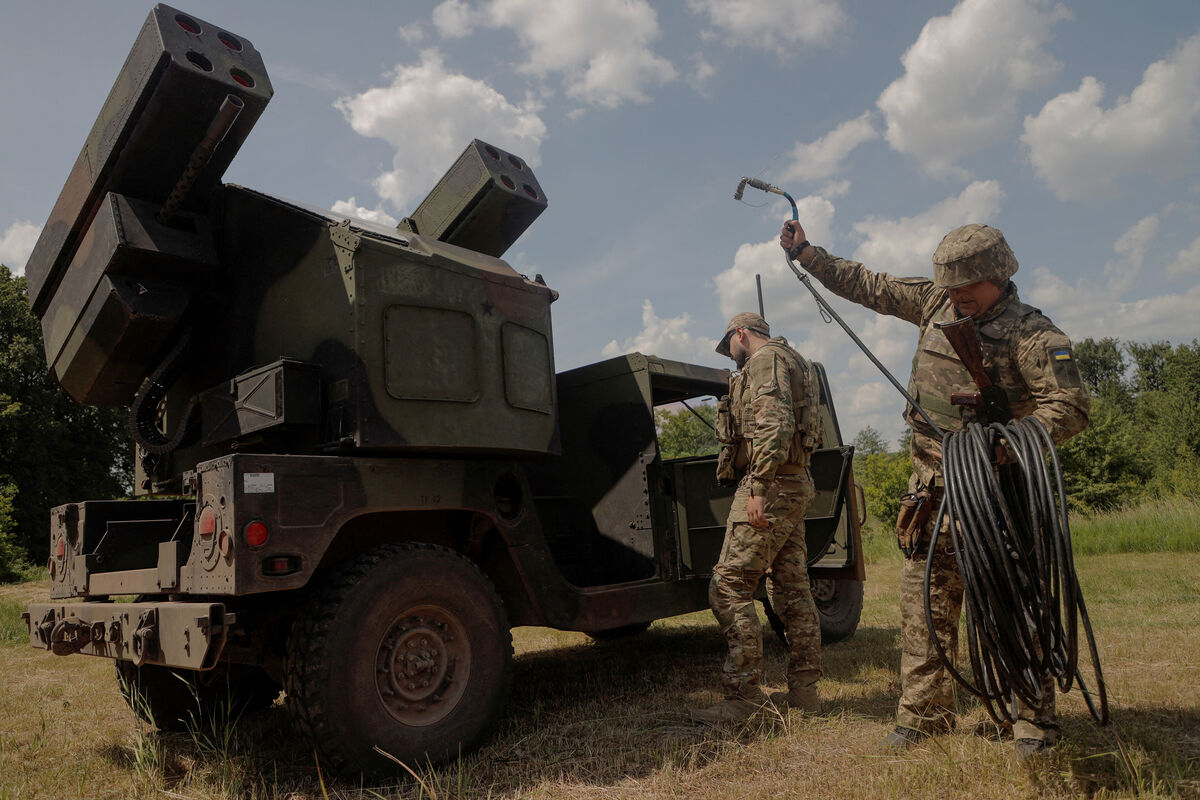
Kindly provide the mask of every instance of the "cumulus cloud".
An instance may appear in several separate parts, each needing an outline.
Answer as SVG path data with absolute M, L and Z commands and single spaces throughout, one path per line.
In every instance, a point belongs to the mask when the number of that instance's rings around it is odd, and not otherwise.
M 854 230 L 866 238 L 854 252 L 853 258 L 864 263 L 874 270 L 901 275 L 927 275 L 931 273 L 931 257 L 944 235 L 957 226 L 974 222 L 986 222 L 999 212 L 1005 194 L 997 181 L 974 181 L 958 195 L 947 199 L 914 216 L 895 220 L 870 217 L 854 225 Z
M 793 150 L 792 162 L 783 174 L 783 180 L 808 180 L 819 181 L 830 177 L 840 171 L 846 158 L 860 145 L 879 137 L 872 120 L 872 112 L 868 110 L 858 117 L 840 124 L 833 131 L 811 143 L 797 142 Z
M 473 31 L 473 23 L 476 15 L 464 0 L 445 0 L 433 9 L 432 16 L 433 24 L 441 36 L 448 38 L 459 38 L 467 36 Z
M 896 150 L 913 156 L 934 176 L 962 174 L 959 162 L 976 151 L 1007 138 L 1019 118 L 1018 101 L 1021 94 L 1044 84 L 1062 67 L 1046 50 L 1055 23 L 1070 16 L 1064 6 L 1051 6 L 1044 0 L 1013 0 L 1003 3 L 992 0 L 962 0 L 948 15 L 929 19 L 915 42 L 901 58 L 906 73 L 885 89 L 876 103 L 886 118 L 886 140 Z
M 1168 266 L 1166 271 L 1168 276 L 1176 279 L 1200 273 L 1200 237 L 1198 237 L 1186 248 L 1178 253 Z
M 335 201 L 331 209 L 335 214 L 344 215 L 393 227 L 397 224 L 398 220 L 380 208 L 370 209 L 357 204 L 356 198 L 352 196 L 346 200 Z
M 522 156 L 532 167 L 540 164 L 540 147 L 547 131 L 534 102 L 515 104 L 486 83 L 448 70 L 438 50 L 424 50 L 419 64 L 398 67 L 387 76 L 390 84 L 338 99 L 335 104 L 358 134 L 384 139 L 397 150 L 390 170 L 376 178 L 373 185 L 380 197 L 405 214 L 429 190 L 472 138 L 478 137 Z
M 688 7 L 695 13 L 705 16 L 711 28 L 703 34 L 710 39 L 724 39 L 731 44 L 770 49 L 782 56 L 797 52 L 801 45 L 818 45 L 840 30 L 846 22 L 846 17 L 835 0 L 688 0 Z
M 621 343 L 614 339 L 604 346 L 600 354 L 606 357 L 613 357 L 628 353 L 635 352 L 694 363 L 699 360 L 711 361 L 710 355 L 717 344 L 716 340 L 693 335 L 689 330 L 692 320 L 688 313 L 676 317 L 662 318 L 658 316 L 650 299 L 644 299 L 642 313 L 642 331 Z
M 27 220 L 18 220 L 9 225 L 0 238 L 0 264 L 7 265 L 15 275 L 22 275 L 28 258 L 31 253 L 41 231 L 41 226 L 36 225 Z
M 758 309 L 755 276 L 761 275 L 764 297 L 772 299 L 769 305 L 774 306 L 773 298 L 789 297 L 802 290 L 787 265 L 777 239 L 764 242 L 742 244 L 736 251 L 733 264 L 713 279 L 722 316 L 727 319 L 739 311 Z M 831 230 L 835 209 L 832 203 L 823 197 L 810 196 L 796 200 L 800 218 L 805 228 L 805 235 L 813 242 L 829 243 L 833 241 Z M 785 322 L 799 322 L 799 317 L 789 316 L 789 311 L 768 306 L 767 315 L 774 322 L 781 313 Z
M 528 59 L 520 69 L 540 77 L 561 76 L 568 97 L 586 105 L 614 108 L 626 102 L 649 103 L 651 88 L 674 80 L 678 74 L 671 62 L 655 53 L 651 45 L 660 35 L 656 11 L 646 0 L 557 0 L 553 4 L 538 0 L 489 0 L 482 9 L 490 26 L 511 29 L 528 52 Z
M 1115 258 L 1108 262 L 1098 278 L 1084 277 L 1070 284 L 1048 267 L 1040 267 L 1034 272 L 1035 282 L 1028 296 L 1030 302 L 1045 310 L 1073 339 L 1111 337 L 1127 340 L 1165 339 L 1175 341 L 1200 338 L 1200 318 L 1195 313 L 1196 304 L 1200 302 L 1200 285 L 1192 287 L 1182 294 L 1167 293 L 1134 299 L 1127 297 L 1130 293 L 1146 285 L 1147 252 L 1158 231 L 1161 216 L 1153 214 L 1138 221 L 1116 240 L 1113 247 Z M 1167 269 L 1168 273 L 1178 264 L 1188 264 L 1188 253 L 1200 256 L 1200 239 L 1181 252 Z
M 1038 175 L 1048 183 L 1059 199 L 1074 200 L 1101 194 L 1115 194 L 1124 176 L 1146 171 L 1170 177 L 1187 171 L 1194 166 L 1197 141 L 1197 118 L 1200 113 L 1200 34 L 1192 35 L 1167 57 L 1146 68 L 1140 85 L 1109 109 L 1100 108 L 1106 87 L 1094 77 L 1085 77 L 1077 90 L 1059 95 L 1046 103 L 1037 115 L 1026 116 L 1022 139 Z

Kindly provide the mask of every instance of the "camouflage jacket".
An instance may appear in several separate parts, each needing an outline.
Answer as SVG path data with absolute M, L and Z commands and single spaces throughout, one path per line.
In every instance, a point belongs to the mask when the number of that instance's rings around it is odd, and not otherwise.
M 810 364 L 792 348 L 783 337 L 775 337 L 760 346 L 748 360 L 741 371 L 731 375 L 728 411 L 718 415 L 718 438 L 732 450 L 733 466 L 737 469 L 748 468 L 752 495 L 762 496 L 781 468 L 807 468 L 821 435 L 816 380 Z
M 997 386 L 1005 391 L 1015 418 L 1033 416 L 1043 423 L 1056 443 L 1061 443 L 1085 428 L 1089 424 L 1090 400 L 1080 376 L 1068 337 L 1037 309 L 1020 302 L 1015 285 L 1010 283 L 1002 299 L 977 319 L 985 368 Z M 834 256 L 817 247 L 817 255 L 806 269 L 834 293 L 880 313 L 899 317 L 919 326 L 920 332 L 909 385 L 910 394 L 943 430 L 960 430 L 964 424 L 963 407 L 949 404 L 952 393 L 971 393 L 978 390 L 947 339 L 934 325 L 957 318 L 947 290 L 937 289 L 929 278 L 899 278 L 869 270 L 861 264 Z M 941 472 L 941 444 L 919 413 L 910 404 L 904 417 L 914 432 L 912 451 L 915 473 L 927 485 Z

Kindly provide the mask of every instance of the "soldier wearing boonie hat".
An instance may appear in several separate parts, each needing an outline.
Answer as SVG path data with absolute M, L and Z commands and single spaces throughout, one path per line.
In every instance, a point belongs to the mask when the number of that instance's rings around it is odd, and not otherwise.
M 951 394 L 976 391 L 972 380 L 937 324 L 968 316 L 976 319 L 986 368 L 993 382 L 1004 390 L 1015 418 L 1034 416 L 1043 423 L 1057 444 L 1083 430 L 1089 422 L 1090 402 L 1074 360 L 1070 340 L 1039 310 L 1021 302 L 1011 278 L 1019 264 L 1001 231 L 983 224 L 966 224 L 946 234 L 933 256 L 934 278 L 898 278 L 833 255 L 807 241 L 799 222 L 784 223 L 779 244 L 804 268 L 836 294 L 880 313 L 896 316 L 919 326 L 920 335 L 908 391 L 943 430 L 962 430 L 964 409 L 949 402 Z M 931 643 L 924 613 L 923 588 L 927 547 L 918 546 L 913 557 L 904 560 L 901 581 L 901 691 L 895 728 L 885 739 L 885 747 L 898 750 L 955 724 L 955 683 Z M 957 653 L 958 622 L 963 598 L 963 584 L 953 553 L 935 553 L 931 571 L 931 604 L 937 636 L 946 654 Z M 908 491 L 929 493 L 931 508 L 938 508 L 943 490 L 940 441 L 915 408 L 908 407 L 904 418 L 913 431 L 911 447 L 914 468 Z M 1019 757 L 1026 757 L 1050 750 L 1058 740 L 1053 679 L 1043 674 L 1044 701 L 1036 708 L 1018 701 L 1013 733 Z
M 817 383 L 811 366 L 781 337 L 770 338 L 770 325 L 758 314 L 743 311 L 731 319 L 715 351 L 735 360 L 740 370 L 730 377 L 730 392 L 718 405 L 717 436 L 723 446 L 718 461 L 718 479 L 731 480 L 741 474 L 727 521 L 724 545 L 710 585 L 710 604 L 730 647 L 721 675 L 725 699 L 711 708 L 691 710 L 692 720 L 707 724 L 744 720 L 768 702 L 760 685 L 762 666 L 762 633 L 753 596 L 765 573 L 771 603 L 786 627 L 789 648 L 786 691 L 774 692 L 769 700 L 808 712 L 820 709 L 816 684 L 821 675 L 819 621 L 807 573 L 804 517 L 815 493 L 809 468 L 812 452 L 820 438 Z

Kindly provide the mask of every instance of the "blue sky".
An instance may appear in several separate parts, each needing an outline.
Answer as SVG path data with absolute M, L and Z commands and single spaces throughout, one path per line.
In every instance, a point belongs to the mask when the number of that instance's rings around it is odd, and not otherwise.
M 1023 299 L 1043 309 L 1068 335 L 1181 342 L 1200 337 L 1200 122 L 1200 4 L 1192 0 L 1121 2 L 802 0 L 459 0 L 329 4 L 211 0 L 177 7 L 255 43 L 277 92 L 224 179 L 284 197 L 386 222 L 408 214 L 472 137 L 515 151 L 533 165 L 550 207 L 505 256 L 520 272 L 539 273 L 562 295 L 553 308 L 557 368 L 565 369 L 632 349 L 721 367 L 730 363 L 711 351 L 731 313 L 754 307 L 754 274 L 761 273 L 772 328 L 828 368 L 846 435 L 870 424 L 892 440 L 900 434 L 902 401 L 837 327 L 823 324 L 804 288 L 787 271 L 775 241 L 787 204 L 750 189 L 742 205 L 731 198 L 740 176 L 752 175 L 784 187 L 797 198 L 810 239 L 841 255 L 899 275 L 930 275 L 930 256 L 944 232 L 967 222 L 984 221 L 1003 229 L 1022 266 L 1016 277 Z M 121 0 L 20 3 L 5 1 L 0 17 L 0 260 L 19 272 L 150 6 Z M 916 328 L 836 301 L 835 306 L 902 381 L 907 377 Z

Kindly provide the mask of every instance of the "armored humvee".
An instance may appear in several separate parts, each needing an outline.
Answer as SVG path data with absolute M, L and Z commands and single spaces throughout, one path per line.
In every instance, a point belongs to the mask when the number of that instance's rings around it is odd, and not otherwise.
M 136 499 L 70 503 L 51 510 L 51 601 L 28 607 L 30 643 L 59 653 L 114 658 L 122 692 L 139 713 L 167 729 L 229 701 L 246 710 L 269 705 L 285 690 L 287 706 L 327 763 L 345 772 L 388 770 L 391 760 L 449 758 L 477 744 L 502 712 L 512 674 L 511 626 L 549 626 L 604 638 L 639 632 L 654 620 L 703 609 L 732 491 L 714 481 L 715 457 L 664 459 L 657 443 L 654 408 L 725 392 L 727 372 L 635 353 L 555 375 L 550 310 L 557 294 L 540 278 L 520 275 L 499 257 L 546 207 L 546 195 L 523 158 L 475 140 L 409 218 L 395 228 L 343 217 L 219 180 L 273 92 L 261 58 L 248 39 L 161 4 L 151 11 L 26 265 L 30 302 L 42 322 L 49 369 L 79 403 L 129 407 L 137 449 Z M 818 492 L 807 522 L 812 571 L 827 638 L 848 637 L 857 625 L 863 579 L 849 447 L 843 447 L 824 371 L 820 372 L 825 444 L 812 463 Z

